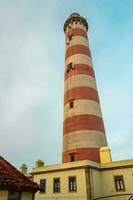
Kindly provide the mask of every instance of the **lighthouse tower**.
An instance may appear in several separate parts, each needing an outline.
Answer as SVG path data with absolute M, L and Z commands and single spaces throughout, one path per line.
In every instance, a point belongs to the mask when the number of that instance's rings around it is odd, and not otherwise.
M 73 13 L 64 24 L 64 31 L 66 36 L 65 49 L 65 56 L 64 95 L 64 110 L 63 133 L 63 148 L 62 159 L 63 163 L 68 162 L 82 160 L 89 160 L 97 162 L 100 162 L 99 153 L 99 148 L 107 145 L 106 137 L 100 105 L 96 83 L 94 71 L 92 61 L 90 49 L 89 47 L 87 34 L 88 28 L 88 24 L 86 20 L 77 13 Z

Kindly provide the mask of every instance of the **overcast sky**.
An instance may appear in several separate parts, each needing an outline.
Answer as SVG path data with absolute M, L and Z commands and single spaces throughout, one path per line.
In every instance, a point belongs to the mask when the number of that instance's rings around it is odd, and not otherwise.
M 64 41 L 63 24 L 72 12 L 79 12 L 83 17 L 87 18 L 89 25 L 89 38 L 97 82 L 104 121 L 109 145 L 112 151 L 112 160 L 133 159 L 133 12 L 133 0 L 127 0 L 57 0 L 0 0 L 0 154 L 17 167 L 24 163 L 28 164 L 29 168 L 33 167 L 36 160 L 40 159 L 44 160 L 45 164 L 61 163 L 62 139 L 63 103 L 63 84 L 64 62 Z

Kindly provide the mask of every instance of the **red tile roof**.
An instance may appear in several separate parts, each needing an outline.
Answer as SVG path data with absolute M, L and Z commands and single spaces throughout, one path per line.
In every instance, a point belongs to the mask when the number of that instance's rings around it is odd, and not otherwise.
M 20 172 L 13 166 L 7 161 L 2 157 L 0 155 L 0 189 L 14 190 L 23 191 L 32 191 L 37 192 L 35 191 L 39 190 L 39 186 L 35 183 L 30 180 L 24 175 Z

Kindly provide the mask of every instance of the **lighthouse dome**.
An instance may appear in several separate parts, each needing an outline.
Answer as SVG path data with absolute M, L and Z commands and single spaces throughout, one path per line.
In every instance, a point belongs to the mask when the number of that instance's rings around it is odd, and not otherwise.
M 71 14 L 70 17 L 80 17 L 80 14 L 75 12 Z

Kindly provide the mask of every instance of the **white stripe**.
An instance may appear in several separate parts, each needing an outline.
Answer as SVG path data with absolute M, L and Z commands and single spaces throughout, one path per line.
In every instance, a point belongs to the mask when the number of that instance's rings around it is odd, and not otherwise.
M 70 106 L 68 102 L 64 107 L 64 121 L 67 118 L 74 116 L 86 114 L 90 115 L 94 115 L 102 118 L 101 107 L 100 109 L 100 104 L 92 100 L 74 100 L 74 108 L 69 109 L 71 108 L 68 106 Z
M 85 64 L 90 66 L 93 67 L 91 56 L 90 58 L 88 55 L 82 54 L 76 54 L 74 55 L 73 55 L 66 59 L 65 66 L 65 71 L 67 69 L 67 65 L 72 62 L 74 64 Z
M 66 50 L 70 47 L 76 45 L 81 45 L 85 46 L 89 48 L 88 41 L 85 37 L 81 36 L 73 36 L 71 42 L 70 40 L 69 46 L 67 43 L 66 46 Z
M 97 89 L 96 84 L 96 82 L 94 78 L 90 76 L 81 74 L 73 76 L 72 76 L 65 80 L 64 91 L 65 92 L 70 89 L 77 87 L 83 87 L 81 86 L 90 87 L 96 89 Z
M 68 134 L 63 137 L 63 152 L 73 149 L 84 148 L 98 148 L 104 146 L 106 146 L 107 145 L 106 138 L 105 134 L 101 132 L 97 131 L 84 130 L 82 131 L 76 131 Z

